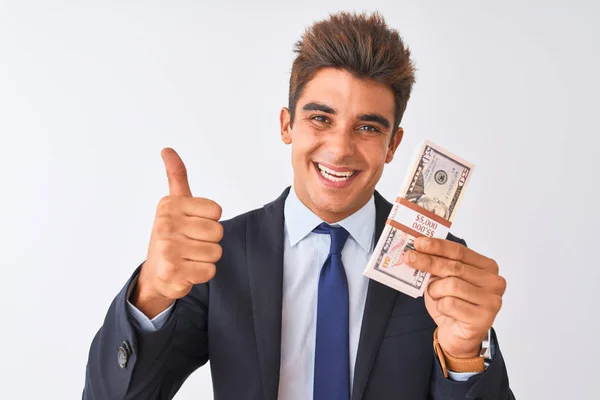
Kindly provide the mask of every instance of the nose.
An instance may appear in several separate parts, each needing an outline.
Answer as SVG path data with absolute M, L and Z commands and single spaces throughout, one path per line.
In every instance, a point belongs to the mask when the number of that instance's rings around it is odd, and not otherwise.
M 332 157 L 331 161 L 338 163 L 344 163 L 345 160 L 352 157 L 355 152 L 355 137 L 354 133 L 351 129 L 339 127 L 341 128 L 330 132 L 327 136 L 327 151 Z

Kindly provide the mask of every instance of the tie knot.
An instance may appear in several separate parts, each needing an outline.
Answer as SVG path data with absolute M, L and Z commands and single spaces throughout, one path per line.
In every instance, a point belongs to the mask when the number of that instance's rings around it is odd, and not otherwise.
M 330 253 L 333 254 L 340 254 L 350 233 L 342 227 L 335 227 L 330 225 L 326 223 L 322 223 L 314 229 L 313 232 L 318 233 L 326 234 L 330 234 L 331 238 Z

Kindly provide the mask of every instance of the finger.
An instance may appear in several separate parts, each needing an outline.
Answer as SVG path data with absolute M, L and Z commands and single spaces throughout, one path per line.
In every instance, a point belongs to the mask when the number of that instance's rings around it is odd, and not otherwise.
M 404 261 L 411 267 L 420 271 L 429 272 L 434 275 L 442 278 L 451 277 L 456 277 L 464 280 L 474 285 L 484 287 L 492 275 L 491 273 L 482 269 L 474 267 L 463 262 L 421 253 L 417 251 L 407 251 L 404 256 Z
M 164 196 L 159 202 L 157 209 L 157 217 L 166 216 L 172 217 L 183 213 L 185 216 L 205 218 L 217 221 L 221 218 L 222 212 L 222 208 L 215 202 L 209 199 L 197 197 L 167 196 Z
M 501 296 L 488 292 L 484 289 L 471 284 L 456 277 L 449 277 L 435 280 L 429 284 L 427 289 L 430 296 L 433 300 L 438 300 L 445 297 L 455 297 L 490 310 L 499 310 L 501 306 L 502 302 Z
M 197 284 L 207 282 L 213 278 L 216 273 L 216 267 L 214 263 L 210 263 L 193 261 L 185 261 L 182 265 L 184 274 L 186 281 L 192 284 Z
M 437 301 L 436 305 L 437 311 L 441 314 L 452 318 L 463 323 L 470 325 L 476 328 L 480 328 L 486 326 L 491 326 L 495 317 L 495 313 L 491 311 L 458 298 L 454 297 L 443 297 Z
M 222 214 L 222 209 L 219 204 L 212 200 L 198 197 L 192 198 L 181 198 L 182 206 L 182 210 L 186 215 L 191 216 L 204 218 L 212 220 L 217 221 L 221 218 Z
M 183 222 L 180 232 L 188 239 L 208 242 L 217 243 L 223 238 L 223 226 L 218 222 L 211 219 L 195 217 L 186 217 Z
M 160 152 L 165 166 L 169 185 L 169 194 L 176 196 L 186 196 L 191 197 L 192 195 L 189 185 L 186 167 L 176 151 L 170 148 L 165 148 Z
M 497 273 L 498 273 L 498 266 L 495 260 L 482 255 L 470 249 L 464 245 L 459 243 L 443 239 L 434 238 L 420 237 L 415 240 L 414 243 L 415 249 L 420 252 L 443 257 L 454 260 L 461 261 L 465 263 Z
M 220 260 L 222 253 L 222 248 L 218 243 L 214 243 L 201 241 L 192 241 L 186 238 L 186 243 L 182 245 L 180 256 L 184 261 L 192 261 L 208 263 L 215 263 Z
M 178 264 L 175 275 L 168 275 L 168 278 L 159 277 L 165 287 L 165 289 L 179 297 L 185 296 L 189 292 L 190 288 L 189 285 L 192 285 L 206 282 L 213 278 L 216 272 L 216 267 L 214 263 L 209 263 L 193 261 L 186 261 Z

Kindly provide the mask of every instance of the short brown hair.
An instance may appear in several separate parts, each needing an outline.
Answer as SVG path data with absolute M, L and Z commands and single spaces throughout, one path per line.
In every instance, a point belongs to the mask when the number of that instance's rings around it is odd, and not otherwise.
M 398 128 L 405 110 L 415 79 L 415 70 L 408 47 L 404 44 L 397 30 L 390 29 L 381 15 L 376 12 L 370 15 L 344 12 L 329 15 L 329 18 L 315 23 L 306 30 L 299 41 L 295 44 L 294 51 L 297 55 L 293 63 L 290 80 L 289 93 L 289 108 L 291 116 L 290 124 L 293 124 L 296 105 L 304 87 L 321 68 L 330 67 L 346 70 L 357 78 L 371 79 L 388 85 L 393 90 L 395 97 L 395 117 L 392 136 Z

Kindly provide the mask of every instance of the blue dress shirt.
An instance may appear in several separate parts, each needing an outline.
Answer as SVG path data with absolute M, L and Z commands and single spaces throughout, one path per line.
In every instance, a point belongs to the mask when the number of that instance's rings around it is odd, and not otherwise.
M 312 398 L 313 390 L 315 341 L 318 282 L 320 270 L 328 254 L 330 246 L 330 236 L 313 233 L 313 229 L 324 221 L 315 214 L 300 201 L 292 187 L 286 200 L 284 211 L 285 224 L 283 280 L 281 352 L 279 399 L 286 400 L 304 400 Z M 362 274 L 374 249 L 375 220 L 376 212 L 373 196 L 360 210 L 333 225 L 345 228 L 350 234 L 342 252 L 342 259 L 347 277 L 349 294 L 350 382 L 352 386 L 360 332 L 369 279 Z M 128 301 L 128 310 L 143 331 L 151 331 L 160 329 L 169 316 L 172 306 L 150 320 Z M 477 373 L 457 373 L 449 371 L 450 379 L 461 381 L 466 380 Z

